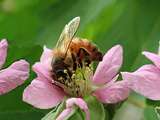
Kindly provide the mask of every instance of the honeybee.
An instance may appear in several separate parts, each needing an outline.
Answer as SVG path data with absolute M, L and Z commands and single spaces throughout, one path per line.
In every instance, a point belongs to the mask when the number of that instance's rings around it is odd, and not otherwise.
M 54 58 L 53 56 L 51 67 L 52 65 L 52 70 L 53 78 L 56 84 L 66 90 L 68 94 L 75 96 L 80 96 L 80 94 L 76 90 L 76 94 L 74 91 L 75 88 L 77 88 L 77 84 L 72 80 L 74 72 L 75 72 L 77 68 L 81 68 L 85 66 L 89 66 L 92 61 L 101 61 L 103 57 L 102 53 L 99 51 L 95 44 L 91 43 L 89 40 L 76 37 L 74 37 L 76 33 L 79 26 L 80 21 L 80 17 L 76 17 L 67 24 L 64 28 L 60 36 L 55 48 L 53 50 Z

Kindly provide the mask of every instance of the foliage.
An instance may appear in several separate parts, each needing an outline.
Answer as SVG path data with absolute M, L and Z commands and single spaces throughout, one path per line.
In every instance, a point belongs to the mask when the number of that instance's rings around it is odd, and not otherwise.
M 115 44 L 119 44 L 123 45 L 124 49 L 124 62 L 123 66 L 122 71 L 133 71 L 141 65 L 148 62 L 141 54 L 141 51 L 146 50 L 152 51 L 156 52 L 158 47 L 158 41 L 160 38 L 159 30 L 160 32 L 160 15 L 159 17 L 160 7 L 159 8 L 160 0 L 98 0 L 45 0 L 0 0 L 0 38 L 7 38 L 10 44 L 6 66 L 7 66 L 17 59 L 23 58 L 27 60 L 32 64 L 37 61 L 38 61 L 42 51 L 44 45 L 51 48 L 54 46 L 64 25 L 75 16 L 81 16 L 81 24 L 80 28 L 78 32 L 78 36 L 84 37 L 93 40 L 99 47 L 104 52 Z M 22 101 L 22 93 L 24 89 L 36 75 L 31 71 L 31 76 L 29 80 L 27 80 L 25 84 L 17 89 L 7 94 L 0 97 L 0 113 L 1 119 L 5 120 L 30 119 L 39 119 L 43 116 L 49 111 L 40 110 L 36 109 L 28 105 Z M 125 114 L 125 110 L 128 109 L 127 104 L 131 109 L 134 106 L 138 107 L 142 116 L 146 116 L 148 117 L 143 117 L 144 120 L 155 119 L 153 112 L 155 108 L 151 106 L 154 105 L 154 101 L 148 102 L 145 104 L 145 100 L 139 101 L 146 106 L 144 107 L 139 107 L 134 104 L 130 107 L 130 104 L 135 103 L 128 100 L 118 111 L 121 115 Z M 136 95 L 131 95 L 130 99 L 134 98 L 134 100 L 137 100 L 137 96 L 143 99 L 145 98 Z M 133 116 L 136 115 L 136 112 L 132 112 Z M 118 116 L 118 120 L 122 120 L 122 118 Z M 147 109 L 149 105 L 151 110 Z

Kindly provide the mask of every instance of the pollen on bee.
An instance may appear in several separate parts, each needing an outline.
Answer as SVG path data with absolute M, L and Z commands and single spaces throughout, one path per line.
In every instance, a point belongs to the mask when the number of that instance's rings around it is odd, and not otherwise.
M 72 74 L 72 77 L 70 78 L 75 79 L 76 75 L 77 74 Z
M 68 74 L 66 73 L 68 73 L 66 69 L 64 69 L 64 73 Z
M 67 86 L 68 84 L 68 87 L 72 87 L 72 84 L 68 82 Z

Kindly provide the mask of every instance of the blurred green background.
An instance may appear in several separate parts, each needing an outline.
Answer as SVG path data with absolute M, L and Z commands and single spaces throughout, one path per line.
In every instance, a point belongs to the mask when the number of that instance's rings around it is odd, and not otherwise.
M 146 50 L 156 52 L 158 48 L 158 42 L 160 39 L 160 0 L 0 0 L 0 39 L 7 38 L 9 43 L 8 59 L 7 57 L 6 67 L 16 60 L 23 58 L 30 62 L 32 64 L 39 60 L 44 45 L 50 48 L 53 48 L 65 24 L 73 18 L 77 16 L 81 16 L 81 24 L 78 32 L 78 36 L 93 40 L 104 53 L 115 44 L 121 44 L 124 49 L 124 63 L 121 71 L 134 71 L 140 66 L 150 62 L 141 55 L 141 51 Z M 22 101 L 22 93 L 25 88 L 36 75 L 31 71 L 31 77 L 24 85 L 7 94 L 0 96 L 0 120 L 39 120 L 47 111 L 35 109 Z M 160 105 L 159 102 L 157 102 L 146 100 L 141 96 L 134 93 L 129 98 L 115 114 L 114 120 L 157 120 L 153 106 Z

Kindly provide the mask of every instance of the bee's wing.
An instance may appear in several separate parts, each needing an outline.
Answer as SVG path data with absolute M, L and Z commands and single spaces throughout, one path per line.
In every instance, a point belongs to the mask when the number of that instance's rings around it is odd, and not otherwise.
M 64 53 L 65 55 L 67 53 L 68 49 L 73 38 L 79 26 L 80 21 L 80 17 L 76 17 L 70 21 L 64 28 L 64 29 L 61 34 L 59 39 L 56 45 L 56 49 L 58 49 Z

